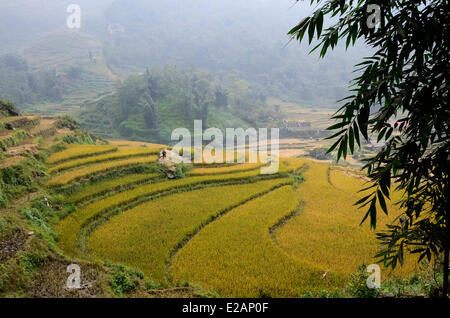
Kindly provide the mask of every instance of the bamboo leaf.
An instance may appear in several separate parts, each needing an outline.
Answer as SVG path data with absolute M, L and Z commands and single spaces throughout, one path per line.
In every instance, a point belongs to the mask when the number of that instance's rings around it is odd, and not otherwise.
M 354 136 L 353 129 L 354 128 L 350 127 L 349 132 L 349 144 L 350 150 L 353 155 L 354 152 L 354 140 L 355 142 Z
M 354 202 L 354 206 L 356 206 L 362 204 L 364 202 L 374 194 L 370 194 L 362 198 L 355 203 Z
M 323 13 L 321 10 L 320 13 L 318 15 L 316 23 L 317 38 L 319 39 L 322 31 L 323 23 Z
M 311 43 L 313 39 L 315 30 L 315 26 L 313 21 L 310 21 L 309 24 L 308 33 L 309 39 L 309 43 Z
M 343 121 L 343 122 L 338 123 L 331 126 L 326 129 L 329 130 L 333 130 L 344 127 L 345 126 L 349 124 L 351 122 L 347 121 Z
M 359 148 L 361 148 L 359 135 L 359 131 L 356 120 L 353 125 L 353 127 L 355 139 L 357 143 Z
M 388 215 L 388 211 L 384 197 L 381 191 L 379 190 L 377 190 L 377 194 L 378 200 L 380 204 L 381 207 L 386 215 Z
M 341 141 L 342 139 L 342 137 L 338 139 L 335 143 L 336 144 L 334 144 L 328 149 L 327 153 L 331 153 L 337 146 Z

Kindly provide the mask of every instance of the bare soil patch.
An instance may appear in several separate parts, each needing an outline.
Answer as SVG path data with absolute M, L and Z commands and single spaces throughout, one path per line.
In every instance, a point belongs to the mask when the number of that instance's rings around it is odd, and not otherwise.
M 21 156 L 13 156 L 15 157 L 11 157 L 4 159 L 2 159 L 0 163 L 0 168 L 5 168 L 13 165 L 16 164 L 25 158 Z
M 27 235 L 21 231 L 17 230 L 12 233 L 12 234 L 1 241 L 0 242 L 0 264 L 5 262 L 15 255 L 17 251 L 22 250 L 27 238 Z
M 37 145 L 35 144 L 25 144 L 19 146 L 8 148 L 7 152 L 5 153 L 12 155 L 17 156 L 24 153 L 29 153 L 33 155 L 37 154 L 39 150 Z

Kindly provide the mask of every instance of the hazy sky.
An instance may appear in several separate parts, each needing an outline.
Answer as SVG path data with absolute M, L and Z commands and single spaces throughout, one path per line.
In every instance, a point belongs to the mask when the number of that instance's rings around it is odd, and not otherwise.
M 281 38 L 297 21 L 312 10 L 306 2 L 297 2 L 293 0 L 171 0 L 145 0 L 144 2 L 156 4 L 152 6 L 159 8 L 158 12 L 154 12 L 154 16 L 164 22 L 164 17 L 171 17 L 196 16 L 199 21 L 211 22 L 210 15 L 236 22 L 236 18 L 242 19 L 241 23 L 257 23 L 263 27 L 279 30 Z M 65 27 L 66 20 L 69 14 L 65 11 L 70 3 L 79 4 L 82 10 L 82 18 L 89 22 L 105 19 L 105 9 L 114 2 L 124 3 L 123 1 L 105 0 L 0 0 L 0 39 L 3 45 L 3 51 L 18 45 L 23 45 L 30 41 L 42 36 L 55 29 Z M 126 0 L 130 8 L 142 4 L 142 0 Z M 138 10 L 135 14 L 141 14 Z

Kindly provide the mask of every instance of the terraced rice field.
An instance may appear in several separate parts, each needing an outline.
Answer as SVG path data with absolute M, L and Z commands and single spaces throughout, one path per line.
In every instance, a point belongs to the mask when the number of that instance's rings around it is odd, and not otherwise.
M 141 270 L 151 279 L 166 286 L 186 281 L 217 292 L 224 297 L 299 297 L 310 291 L 343 287 L 351 274 L 364 262 L 371 263 L 378 247 L 374 234 L 367 225 L 359 226 L 363 214 L 352 205 L 361 196 L 356 193 L 364 181 L 343 170 L 330 170 L 330 166 L 298 158 L 280 159 L 278 174 L 262 175 L 260 169 L 264 164 L 196 165 L 182 179 L 168 180 L 162 173 L 145 171 L 141 173 L 124 171 L 124 167 L 136 164 L 156 168 L 156 158 L 153 154 L 163 145 L 152 147 L 120 141 L 111 146 L 73 146 L 49 158 L 54 164 L 49 170 L 52 174 L 47 184 L 63 192 L 66 185 L 73 186 L 65 201 L 77 204 L 77 209 L 54 226 L 59 235 L 58 246 L 69 256 L 123 264 Z M 391 204 L 391 215 L 380 219 L 380 225 L 389 221 L 400 212 Z M 394 274 L 404 275 L 416 270 L 411 262 Z M 298 174 L 302 174 L 306 181 L 298 185 Z M 90 178 L 107 172 L 103 178 Z
M 85 206 L 63 220 L 57 225 L 57 229 L 61 232 L 60 243 L 67 251 L 77 251 L 77 235 L 88 222 L 96 218 L 100 218 L 102 214 L 112 209 L 126 205 L 135 201 L 143 199 L 172 190 L 181 189 L 184 187 L 188 189 L 197 186 L 237 181 L 242 182 L 250 178 L 259 176 L 257 171 L 255 172 L 247 172 L 236 174 L 217 176 L 196 177 L 162 182 L 149 185 L 145 185 L 134 189 L 128 190 L 112 196 L 108 197 Z
M 156 156 L 146 156 L 148 157 L 143 157 L 114 161 L 91 165 L 78 169 L 65 172 L 51 178 L 46 184 L 48 186 L 61 186 L 66 185 L 72 181 L 76 180 L 83 177 L 121 168 L 134 165 L 150 163 L 156 161 L 158 157 Z
M 45 161 L 49 164 L 54 164 L 66 161 L 67 160 L 71 160 L 100 154 L 115 151 L 118 149 L 117 146 L 111 145 L 106 145 L 102 146 L 96 145 L 72 145 L 67 149 L 53 154 Z
M 170 259 L 172 251 L 183 242 L 183 240 L 202 226 L 232 207 L 281 185 L 291 183 L 292 179 L 276 179 L 245 185 L 234 185 L 201 189 L 164 197 L 138 206 L 112 219 L 93 233 L 90 237 L 87 247 L 88 252 L 94 256 L 132 266 L 141 270 L 157 281 L 165 281 L 166 264 Z M 133 245 L 133 249 L 128 248 Z
M 262 164 L 249 163 L 245 163 L 243 164 L 238 164 L 231 166 L 227 167 L 205 168 L 196 168 L 189 172 L 188 171 L 188 175 L 192 176 L 205 175 L 217 174 L 234 173 L 246 171 L 249 171 L 258 169 L 264 165 Z
M 87 165 L 93 163 L 97 163 L 114 160 L 132 157 L 142 156 L 151 154 L 155 155 L 159 154 L 161 148 L 149 148 L 143 147 L 139 148 L 135 147 L 124 147 L 115 152 L 102 155 L 74 160 L 56 165 L 46 171 L 51 174 L 57 172 L 81 166 Z
M 88 200 L 91 198 L 99 197 L 101 195 L 114 190 L 121 190 L 132 185 L 146 182 L 157 178 L 162 175 L 155 173 L 148 174 L 134 174 L 112 179 L 96 183 L 91 186 L 86 187 L 86 188 L 71 195 L 67 199 L 67 201 L 75 203 Z
M 218 220 L 205 228 L 202 232 L 195 236 L 175 257 L 172 270 L 175 280 L 182 280 L 195 281 L 207 287 L 216 290 L 226 297 L 278 297 L 282 296 L 291 297 L 299 297 L 308 290 L 311 286 L 326 287 L 328 281 L 321 280 L 323 270 L 318 267 L 306 266 L 285 253 L 274 243 L 270 236 L 269 229 L 276 224 L 284 217 L 297 209 L 300 199 L 299 195 L 289 186 L 277 190 L 234 209 Z
M 375 262 L 373 257 L 380 247 L 375 239 L 375 233 L 369 229 L 369 223 L 359 226 L 365 212 L 352 205 L 363 196 L 358 190 L 363 188 L 364 181 L 346 175 L 339 171 L 331 170 L 330 175 L 331 184 L 328 179 L 329 166 L 322 164 L 310 162 L 308 168 L 304 174 L 306 181 L 298 187 L 298 191 L 305 203 L 300 214 L 292 219 L 275 232 L 275 239 L 283 250 L 299 260 L 307 261 L 311 265 L 319 266 L 328 271 L 337 273 L 344 276 L 356 271 L 362 263 L 371 264 Z M 398 207 L 391 203 L 389 207 L 390 215 L 379 214 L 378 221 L 378 229 L 382 229 L 384 225 L 390 221 L 399 214 Z M 417 264 L 412 260 L 403 267 L 390 275 L 412 272 Z M 399 194 L 393 193 L 393 202 L 398 202 Z

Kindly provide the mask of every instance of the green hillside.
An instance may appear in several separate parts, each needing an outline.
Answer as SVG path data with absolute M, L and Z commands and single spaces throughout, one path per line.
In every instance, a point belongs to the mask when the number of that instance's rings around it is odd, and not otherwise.
M 103 56 L 102 44 L 92 36 L 82 32 L 62 29 L 39 39 L 18 54 L 8 54 L 0 57 L 0 97 L 16 102 L 22 110 L 45 115 L 63 115 L 76 113 L 86 100 L 91 100 L 111 92 L 118 77 L 111 72 Z
M 175 67 L 169 66 L 164 69 L 160 68 L 149 70 L 145 74 L 131 76 L 115 89 L 115 93 L 88 104 L 80 113 L 79 118 L 83 127 L 94 133 L 106 138 L 118 138 L 136 140 L 150 140 L 163 143 L 169 143 L 173 129 L 180 127 L 193 129 L 194 119 L 202 119 L 204 127 L 216 127 L 222 129 L 229 127 L 257 127 L 266 122 L 270 116 L 277 116 L 274 106 L 267 106 L 265 100 L 245 81 L 235 78 L 231 78 L 227 81 L 222 83 L 217 82 L 210 73 L 193 69 L 179 70 Z

